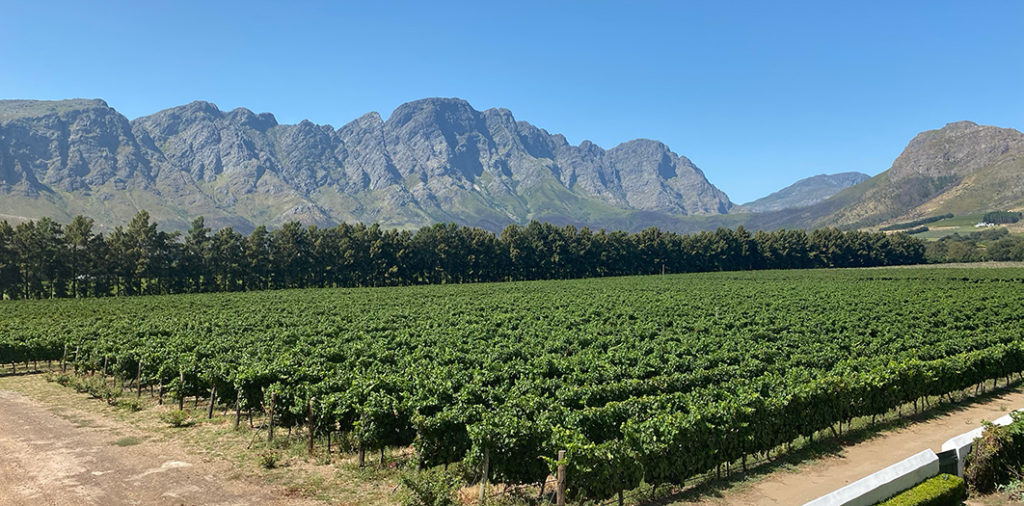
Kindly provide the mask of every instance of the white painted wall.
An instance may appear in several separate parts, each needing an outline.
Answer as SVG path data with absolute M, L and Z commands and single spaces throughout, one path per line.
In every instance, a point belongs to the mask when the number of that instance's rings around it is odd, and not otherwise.
M 918 484 L 939 473 L 939 459 L 932 450 L 928 449 L 826 495 L 805 504 L 805 506 L 871 506 Z

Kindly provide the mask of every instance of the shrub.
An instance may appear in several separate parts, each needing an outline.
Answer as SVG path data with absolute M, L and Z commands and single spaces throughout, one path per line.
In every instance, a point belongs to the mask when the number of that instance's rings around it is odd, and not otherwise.
M 259 456 L 259 462 L 261 466 L 266 469 L 273 469 L 277 467 L 280 459 L 280 454 L 275 451 L 268 450 L 260 453 Z
M 55 382 L 62 386 L 68 386 L 72 379 L 71 374 L 65 373 L 48 373 L 46 376 L 46 380 L 49 382 Z
M 139 400 L 135 398 L 128 398 L 117 401 L 117 406 L 126 410 L 130 412 L 137 412 L 141 410 L 142 406 Z
M 405 474 L 400 477 L 401 485 L 408 491 L 402 503 L 409 506 L 453 506 L 461 504 L 457 498 L 456 493 L 462 481 L 455 475 L 445 471 L 438 469 Z
M 174 410 L 165 412 L 160 415 L 160 420 L 174 427 L 184 427 L 192 425 L 193 421 L 185 410 Z
M 1021 479 L 1020 471 L 1024 464 L 1024 414 L 1012 413 L 1013 421 L 1010 425 L 1002 427 L 988 424 L 981 437 L 974 442 L 972 450 L 966 459 L 964 476 L 971 490 L 984 494 L 994 492 L 999 484 L 1006 484 L 1015 479 Z
M 959 477 L 948 474 L 940 474 L 883 502 L 878 506 L 959 506 L 967 494 L 965 481 Z
M 1024 502 L 1024 482 L 1019 480 L 1015 480 L 1007 484 L 998 486 L 999 491 L 1007 495 L 1010 501 L 1016 501 L 1016 503 Z

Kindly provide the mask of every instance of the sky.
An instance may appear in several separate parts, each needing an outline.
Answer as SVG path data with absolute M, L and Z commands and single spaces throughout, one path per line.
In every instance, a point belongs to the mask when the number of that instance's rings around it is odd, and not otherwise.
M 914 135 L 960 119 L 1024 130 L 1024 0 L 807 2 L 673 1 L 358 2 L 193 2 L 0 0 L 0 99 L 102 98 L 130 119 L 196 100 L 207 100 L 226 110 L 241 107 L 274 114 L 282 124 L 309 120 L 338 127 L 372 110 L 386 117 L 401 103 L 425 97 L 461 97 L 478 109 L 505 107 L 518 119 L 566 136 L 573 144 L 588 140 L 607 148 L 634 138 L 658 139 L 691 160 L 736 203 L 748 202 L 812 174 L 859 171 L 874 175 L 888 168 Z

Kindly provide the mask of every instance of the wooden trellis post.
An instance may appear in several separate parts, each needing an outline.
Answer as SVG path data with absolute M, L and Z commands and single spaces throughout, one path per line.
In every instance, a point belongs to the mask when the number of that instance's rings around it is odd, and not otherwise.
M 479 500 L 481 504 L 485 502 L 487 489 L 489 480 L 489 450 L 485 449 L 484 454 L 484 458 L 482 472 L 482 476 L 480 485 Z
M 184 410 L 185 375 L 183 369 L 179 370 L 179 383 L 178 402 L 178 406 L 179 410 Z
M 241 389 L 238 389 L 236 394 L 235 411 L 236 409 L 234 424 L 234 428 L 237 429 L 240 423 L 241 409 L 240 401 L 241 399 Z
M 560 450 L 558 453 L 558 460 L 556 490 L 556 502 L 557 506 L 565 506 L 566 502 L 566 468 L 564 462 L 566 450 Z
M 211 381 L 211 388 L 210 401 L 208 409 L 208 419 L 212 419 L 212 416 L 216 399 L 216 385 L 215 381 Z
M 309 432 L 308 451 L 311 456 L 314 450 L 315 427 L 314 418 L 314 406 L 315 396 L 309 400 L 308 407 L 308 420 Z
M 136 380 L 137 398 L 141 398 L 142 388 L 141 379 L 141 375 L 143 366 L 143 362 L 140 358 L 138 365 Z
M 276 393 L 272 393 L 271 396 L 269 408 L 269 419 L 268 426 L 269 424 L 268 435 L 268 442 L 273 442 L 274 418 L 274 410 L 276 398 Z

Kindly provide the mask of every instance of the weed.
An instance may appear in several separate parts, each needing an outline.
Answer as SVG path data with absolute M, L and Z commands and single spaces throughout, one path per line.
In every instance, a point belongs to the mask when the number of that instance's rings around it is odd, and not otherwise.
M 280 460 L 280 453 L 276 451 L 269 450 L 259 453 L 259 462 L 261 466 L 266 469 L 272 469 L 277 468 Z
M 190 426 L 194 424 L 194 420 L 190 417 L 189 413 L 183 410 L 174 410 L 172 411 L 168 411 L 160 414 L 160 420 L 170 425 L 170 426 L 178 428 Z

